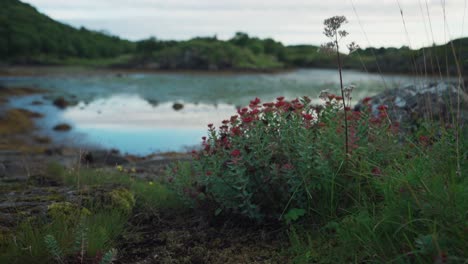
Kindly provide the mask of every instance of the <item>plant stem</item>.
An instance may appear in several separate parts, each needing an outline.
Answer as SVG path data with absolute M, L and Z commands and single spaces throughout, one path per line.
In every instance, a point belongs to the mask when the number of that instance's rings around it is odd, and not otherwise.
M 341 59 L 339 51 L 338 37 L 335 33 L 336 38 L 335 42 L 336 44 L 337 58 L 338 62 L 338 66 L 340 81 L 340 85 L 342 98 L 344 114 L 345 130 L 345 147 L 346 159 L 347 157 L 349 152 L 348 147 L 348 132 L 347 113 L 345 100 L 343 83 L 342 74 L 342 68 Z

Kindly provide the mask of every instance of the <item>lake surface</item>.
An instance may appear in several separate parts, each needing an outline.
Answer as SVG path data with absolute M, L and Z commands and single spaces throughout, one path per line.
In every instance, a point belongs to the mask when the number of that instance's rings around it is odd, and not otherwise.
M 95 147 L 113 148 L 125 153 L 143 155 L 158 152 L 188 150 L 197 146 L 206 132 L 206 124 L 211 123 L 217 124 L 236 113 L 236 108 L 247 105 L 253 98 L 258 97 L 264 102 L 271 101 L 280 95 L 290 99 L 306 95 L 315 99 L 323 89 L 339 93 L 339 78 L 336 70 L 307 69 L 275 74 L 248 74 L 164 73 L 138 73 L 118 74 L 114 72 L 92 72 L 88 71 L 57 73 L 29 76 L 18 76 L 0 77 L 0 85 L 11 87 L 31 86 L 46 90 L 47 94 L 22 97 L 11 100 L 8 107 L 19 107 L 42 113 L 47 116 L 37 123 L 41 133 L 50 136 L 58 143 L 75 144 L 84 148 Z M 412 76 L 371 74 L 354 71 L 345 71 L 343 77 L 345 84 L 354 84 L 353 100 L 356 101 L 366 96 L 371 96 L 385 89 L 420 83 L 430 80 Z M 76 101 L 76 105 L 61 110 L 52 105 L 52 100 L 62 95 L 69 100 Z M 59 123 L 68 123 L 74 128 L 69 132 L 53 132 L 52 127 Z M 183 104 L 183 108 L 177 111 L 173 109 L 174 102 Z

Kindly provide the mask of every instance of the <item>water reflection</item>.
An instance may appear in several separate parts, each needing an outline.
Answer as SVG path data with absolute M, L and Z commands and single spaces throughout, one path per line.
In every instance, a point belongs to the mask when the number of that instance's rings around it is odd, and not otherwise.
M 81 102 L 76 106 L 68 108 L 62 114 L 63 118 L 74 125 L 74 133 L 86 134 L 87 143 L 100 145 L 106 148 L 114 148 L 125 152 L 137 154 L 147 154 L 157 151 L 180 151 L 192 147 L 199 142 L 201 137 L 206 134 L 206 124 L 220 121 L 225 118 L 235 113 L 235 106 L 224 104 L 212 105 L 202 104 L 184 103 L 183 108 L 177 111 L 173 110 L 173 103 L 164 103 L 155 105 L 137 95 L 127 94 L 119 94 L 104 98 L 98 99 L 87 104 Z
M 235 113 L 235 108 L 247 105 L 250 100 L 258 96 L 263 102 L 273 100 L 278 96 L 284 96 L 289 99 L 305 95 L 316 99 L 322 89 L 327 89 L 335 93 L 339 91 L 338 76 L 336 70 L 317 69 L 307 69 L 278 74 L 204 74 L 170 73 L 145 74 L 133 73 L 118 77 L 113 74 L 91 74 L 85 75 L 78 73 L 62 75 L 0 77 L 0 85 L 12 87 L 31 86 L 49 90 L 47 94 L 19 98 L 9 103 L 12 107 L 23 108 L 44 114 L 46 118 L 37 123 L 40 128 L 57 142 L 74 143 L 79 146 L 97 145 L 107 148 L 116 148 L 124 152 L 135 154 L 147 154 L 153 151 L 179 151 L 185 146 L 198 145 L 201 136 L 206 135 L 206 124 L 219 122 Z M 382 75 L 344 70 L 344 83 L 352 83 L 356 85 L 353 95 L 354 102 L 365 96 L 370 96 L 388 88 L 430 81 L 430 78 L 399 75 Z M 50 102 L 60 96 L 79 103 L 64 110 L 58 109 Z M 69 132 L 56 133 L 50 129 L 58 123 L 68 123 L 74 128 Z M 177 111 L 174 110 L 174 103 L 182 103 L 183 107 Z M 45 102 L 42 105 L 34 102 Z

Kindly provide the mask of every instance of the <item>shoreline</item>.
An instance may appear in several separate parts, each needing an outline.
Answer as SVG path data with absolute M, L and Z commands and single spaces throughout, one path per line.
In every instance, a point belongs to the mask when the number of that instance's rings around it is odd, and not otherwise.
M 284 74 L 302 70 L 337 70 L 333 67 L 292 67 L 280 69 L 262 70 L 235 69 L 227 70 L 179 69 L 159 69 L 119 67 L 112 66 L 106 67 L 79 65 L 2 65 L 0 68 L 0 77 L 38 76 L 56 76 L 72 74 L 77 75 L 82 74 L 88 76 L 93 75 L 110 74 L 122 77 L 126 74 L 176 74 L 199 75 L 217 76 L 242 75 L 263 75 L 261 74 L 271 75 Z M 429 74 L 422 76 L 413 73 L 393 72 L 368 72 L 357 69 L 349 68 L 343 68 L 344 71 L 352 71 L 370 74 L 386 76 L 395 75 L 399 75 L 411 77 L 429 78 L 440 77 L 440 74 Z M 442 78 L 458 78 L 458 76 L 442 76 Z

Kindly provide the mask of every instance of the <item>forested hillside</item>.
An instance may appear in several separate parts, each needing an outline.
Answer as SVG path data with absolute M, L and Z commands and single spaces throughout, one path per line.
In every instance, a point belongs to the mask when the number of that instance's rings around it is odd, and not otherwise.
M 336 67 L 336 60 L 334 56 L 320 51 L 317 45 L 299 45 L 287 46 L 270 38 L 262 39 L 239 31 L 231 39 L 221 40 L 216 37 L 199 37 L 184 41 L 161 40 L 154 37 L 134 42 L 83 28 L 78 29 L 58 22 L 37 11 L 34 7 L 16 0 L 0 0 L 0 62 L 11 64 L 62 64 L 104 66 L 166 70 L 254 70 L 267 71 L 294 68 L 329 68 Z M 463 62 L 468 61 L 468 38 L 462 38 L 446 44 L 414 50 L 407 47 L 395 48 L 372 48 L 360 49 L 349 56 L 342 54 L 344 68 L 375 72 L 386 72 L 436 75 L 457 74 L 454 52 L 459 62 L 461 72 L 463 73 L 468 64 Z
M 1 0 L 0 17 L 0 59 L 17 62 L 31 62 L 51 59 L 63 59 L 69 57 L 92 58 L 106 58 L 113 57 L 133 51 L 134 44 L 126 40 L 122 40 L 114 36 L 110 36 L 83 28 L 77 29 L 53 20 L 45 15 L 38 12 L 34 7 L 16 0 Z

